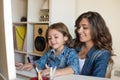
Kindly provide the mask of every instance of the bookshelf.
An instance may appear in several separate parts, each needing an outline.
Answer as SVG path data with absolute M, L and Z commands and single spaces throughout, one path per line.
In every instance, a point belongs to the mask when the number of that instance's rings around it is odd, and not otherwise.
M 36 25 L 46 25 L 48 26 L 53 23 L 58 22 L 64 22 L 68 27 L 69 25 L 70 32 L 72 35 L 74 31 L 73 27 L 74 26 L 75 10 L 75 2 L 74 0 L 68 1 L 70 0 L 58 0 L 60 1 L 56 0 L 11 0 L 12 2 L 11 7 L 12 5 L 12 24 L 13 26 L 24 25 L 26 28 L 26 35 L 24 39 L 24 42 L 26 37 L 26 43 L 22 45 L 25 45 L 24 49 L 20 50 L 19 50 L 15 48 L 14 49 L 15 57 L 15 61 L 18 62 L 26 63 L 28 62 L 26 57 L 29 56 L 33 57 L 35 56 L 39 56 L 37 57 L 41 56 L 41 54 L 35 53 L 34 48 L 35 43 L 34 40 L 35 42 L 34 37 L 35 37 L 34 33 L 38 31 L 34 31 Z M 43 29 L 43 33 L 45 30 L 46 29 Z M 15 39 L 14 41 L 14 46 L 15 44 Z M 44 50 L 43 53 L 45 52 Z M 69 5 L 68 3 L 69 1 Z M 17 72 L 19 72 L 18 70 Z
M 15 53 L 20 55 L 20 53 L 22 57 L 24 53 L 24 56 L 29 55 L 40 56 L 42 55 L 36 54 L 34 52 L 34 48 L 33 50 L 34 46 L 34 25 L 39 24 L 39 25 L 42 24 L 49 25 L 49 0 L 34 0 L 36 1 L 32 0 L 12 0 L 12 18 L 13 26 L 16 28 L 19 26 L 21 26 L 22 28 L 22 26 L 26 27 L 26 34 L 24 38 L 24 43 L 17 44 L 19 42 L 16 42 L 16 39 L 18 38 L 14 38 L 14 49 L 15 49 L 14 51 Z M 21 44 L 23 45 L 21 45 L 22 47 L 21 51 L 19 48 L 18 50 L 18 46 Z M 22 35 L 22 31 L 18 31 L 21 32 L 21 36 Z M 20 61 L 18 60 L 18 62 L 22 62 Z M 16 31 L 18 29 L 14 30 Z M 16 37 L 18 36 L 13 36 Z M 26 42 L 25 40 L 26 38 Z M 15 47 L 17 46 L 17 48 Z M 23 63 L 25 63 L 24 61 Z M 16 46 L 15 45 L 16 43 Z

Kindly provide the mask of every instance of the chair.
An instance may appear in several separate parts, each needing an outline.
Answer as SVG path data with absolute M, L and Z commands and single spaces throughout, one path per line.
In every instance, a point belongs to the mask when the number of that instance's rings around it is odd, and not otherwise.
M 6 80 L 4 76 L 0 73 L 0 80 Z
M 105 77 L 107 78 L 111 78 L 111 74 L 113 67 L 113 61 L 112 63 L 109 61 L 107 68 Z

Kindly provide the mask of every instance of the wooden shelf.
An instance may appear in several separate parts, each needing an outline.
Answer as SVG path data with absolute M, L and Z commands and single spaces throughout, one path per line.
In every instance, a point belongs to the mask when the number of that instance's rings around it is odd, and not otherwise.
M 30 24 L 49 24 L 49 21 L 40 21 L 38 22 L 27 22 Z
M 28 52 L 16 50 L 13 51 L 16 53 L 18 53 L 27 55 L 28 53 L 28 55 L 37 56 L 41 56 L 43 55 L 36 54 L 32 52 Z
M 15 53 L 27 54 L 28 53 L 24 51 L 14 50 Z
M 43 56 L 38 54 L 33 53 L 29 53 L 29 55 L 36 56 Z
M 27 22 L 14 22 L 12 23 L 17 25 L 20 24 L 27 24 Z

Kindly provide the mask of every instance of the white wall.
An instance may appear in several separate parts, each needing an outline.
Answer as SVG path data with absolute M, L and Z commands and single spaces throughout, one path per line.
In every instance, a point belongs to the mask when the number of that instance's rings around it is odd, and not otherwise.
M 117 53 L 117 55 L 118 56 L 114 57 L 115 63 L 114 68 L 120 69 L 120 62 L 119 64 L 120 58 L 120 34 L 119 36 L 120 30 L 120 0 L 77 0 L 76 6 L 77 8 L 76 13 L 77 17 L 76 15 L 77 18 L 81 13 L 88 11 L 96 11 L 100 13 L 103 17 L 105 19 L 106 23 L 107 24 L 112 35 L 113 41 L 113 47 L 116 55 Z
M 5 42 L 4 35 L 5 35 L 4 33 L 4 29 L 3 25 L 4 27 L 3 20 L 3 3 L 2 5 L 3 1 L 4 0 L 0 0 L 0 73 L 5 76 L 7 75 L 7 66 L 6 62 L 7 64 L 5 51 L 5 47 L 4 44 L 5 46 Z M 5 71 L 6 73 L 6 74 L 4 73 Z
M 12 28 L 12 23 L 11 8 L 11 0 L 0 0 L 0 72 L 6 79 L 7 80 L 12 80 L 16 78 L 15 66 L 13 65 L 15 65 L 14 62 L 14 58 L 13 43 Z
M 67 26 L 72 36 L 73 38 L 74 36 L 74 28 L 75 14 L 75 4 L 76 0 L 50 0 L 50 24 L 57 22 L 64 22 Z

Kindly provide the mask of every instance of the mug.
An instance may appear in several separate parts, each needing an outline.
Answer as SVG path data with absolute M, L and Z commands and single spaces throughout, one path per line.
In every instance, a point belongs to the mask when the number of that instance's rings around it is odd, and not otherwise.
M 49 78 L 44 76 L 43 75 L 42 80 L 49 80 Z M 34 77 L 29 80 L 38 80 L 38 78 L 36 77 Z

